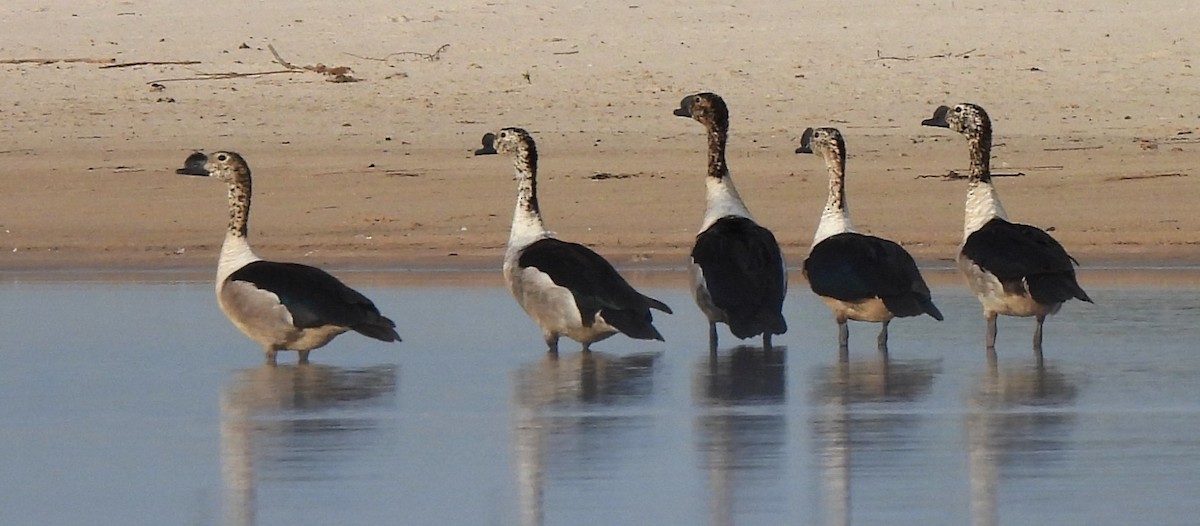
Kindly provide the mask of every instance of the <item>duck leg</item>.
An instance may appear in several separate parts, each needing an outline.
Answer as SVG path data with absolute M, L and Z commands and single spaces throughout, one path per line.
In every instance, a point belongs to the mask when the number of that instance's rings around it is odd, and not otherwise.
M 718 346 L 718 336 L 717 327 L 716 323 L 710 321 L 709 326 L 709 346 L 710 354 L 716 354 Z
M 309 355 L 312 350 L 298 350 L 298 364 L 305 364 L 309 363 Z
M 1036 325 L 1033 340 L 1033 348 L 1036 361 L 1038 367 L 1042 367 L 1043 363 L 1042 343 L 1043 339 L 1043 327 L 1045 319 L 1045 315 L 1040 315 L 1036 317 Z
M 837 318 L 839 334 L 839 349 L 848 349 L 849 332 L 847 319 L 841 317 Z
M 997 336 L 997 320 L 998 314 L 994 312 L 986 312 L 987 323 L 986 340 L 986 350 L 989 363 L 996 364 L 997 356 L 996 358 L 995 344 Z
M 994 351 L 998 331 L 997 326 L 997 322 L 998 314 L 993 312 L 988 312 L 986 315 L 987 324 L 986 339 L 985 343 L 988 350 Z
M 877 339 L 877 343 L 878 351 L 885 357 L 888 353 L 888 329 L 890 320 L 882 321 L 882 326 Z

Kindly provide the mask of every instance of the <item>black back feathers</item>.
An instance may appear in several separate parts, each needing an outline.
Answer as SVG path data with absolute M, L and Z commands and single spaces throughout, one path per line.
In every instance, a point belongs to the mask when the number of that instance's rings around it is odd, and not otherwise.
M 323 270 L 303 264 L 256 261 L 244 266 L 230 275 L 229 280 L 251 283 L 258 288 L 276 295 L 281 303 L 291 314 L 294 327 L 309 328 L 331 325 L 346 327 L 376 339 L 389 342 L 400 341 L 393 321 L 381 315 L 373 302 Z
M 854 302 L 879 297 L 893 315 L 899 317 L 915 316 L 926 313 L 940 321 L 944 318 L 931 299 L 931 293 L 911 255 L 897 243 L 881 238 L 850 232 L 845 232 L 828 237 L 814 246 L 804 264 L 804 272 L 813 291 L 818 295 L 848 302 Z
M 550 238 L 536 241 L 524 249 L 518 259 L 518 266 L 523 268 L 532 267 L 548 275 L 555 284 L 571 291 L 585 326 L 590 326 L 598 313 L 611 325 L 630 337 L 644 339 L 664 339 L 651 324 L 652 316 L 648 309 L 653 308 L 668 313 L 672 312 L 668 306 L 657 300 L 643 295 L 626 282 L 607 260 L 585 246 Z
M 765 333 L 784 334 L 788 328 L 782 314 L 782 306 L 786 292 L 786 276 L 781 253 L 777 241 L 771 232 L 745 217 L 728 216 L 718 220 L 698 236 L 691 255 L 692 259 L 702 270 L 708 292 L 715 306 L 725 313 L 730 331 L 737 337 L 743 339 Z
M 1088 302 L 1092 301 L 1076 280 L 1074 268 L 1075 261 L 1056 240 L 1039 228 L 1027 225 L 1012 223 L 1000 218 L 993 218 L 981 228 L 968 236 L 962 249 L 962 254 L 982 269 L 996 276 L 1003 285 L 1006 291 L 1018 293 L 1027 289 L 1031 297 L 1039 303 L 1048 305 L 1078 299 Z

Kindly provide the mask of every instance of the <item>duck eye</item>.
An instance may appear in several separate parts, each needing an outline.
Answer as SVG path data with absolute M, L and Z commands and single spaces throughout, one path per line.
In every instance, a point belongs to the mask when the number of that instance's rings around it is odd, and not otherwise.
M 227 160 L 227 156 L 225 154 L 221 154 L 217 156 L 217 160 L 223 162 Z

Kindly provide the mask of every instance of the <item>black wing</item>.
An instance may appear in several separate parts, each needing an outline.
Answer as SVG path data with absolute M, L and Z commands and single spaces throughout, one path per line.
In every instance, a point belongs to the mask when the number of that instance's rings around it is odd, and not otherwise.
M 328 325 L 347 327 L 371 337 L 385 341 L 399 341 L 394 322 L 382 315 L 372 301 L 323 270 L 302 264 L 258 261 L 247 264 L 230 275 L 229 280 L 248 282 L 258 288 L 275 294 L 292 315 L 293 325 L 299 328 L 310 328 Z
M 649 324 L 652 320 L 649 309 L 654 308 L 671 314 L 670 307 L 657 300 L 643 295 L 629 285 L 608 261 L 587 247 L 551 238 L 537 240 L 523 250 L 517 261 L 519 267 L 533 267 L 548 275 L 555 284 L 570 290 L 586 326 L 593 323 L 596 313 L 602 313 L 606 321 L 625 334 L 635 337 L 661 337 Z
M 993 218 L 981 228 L 968 236 L 962 250 L 962 254 L 986 271 L 995 275 L 1008 290 L 1022 290 L 1028 284 L 1028 291 L 1035 301 L 1045 304 L 1060 303 L 1073 298 L 1091 302 L 1091 300 L 1077 283 L 1074 268 L 1074 260 L 1057 241 L 1041 229 L 1032 226 L 1012 223 L 999 218 Z
M 804 264 L 804 271 L 813 291 L 819 295 L 845 301 L 860 301 L 879 296 L 894 315 L 902 317 L 927 313 L 941 321 L 942 315 L 932 303 L 931 294 L 912 256 L 897 243 L 881 238 L 855 233 L 840 233 L 825 239 L 814 246 Z
M 770 231 L 743 217 L 729 216 L 718 220 L 698 236 L 691 254 L 692 259 L 702 270 L 706 286 L 714 304 L 728 316 L 730 331 L 739 338 L 745 338 L 766 332 L 782 335 L 788 329 L 782 314 L 782 306 L 786 292 L 786 275 L 778 243 Z

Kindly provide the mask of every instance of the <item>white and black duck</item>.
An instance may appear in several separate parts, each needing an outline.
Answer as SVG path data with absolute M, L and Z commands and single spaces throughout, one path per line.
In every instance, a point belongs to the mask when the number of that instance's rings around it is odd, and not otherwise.
M 877 342 L 879 351 L 887 353 L 888 325 L 893 318 L 918 316 L 926 314 L 940 321 L 944 318 L 932 301 L 930 291 L 911 255 L 900 245 L 890 240 L 855 232 L 851 220 L 846 197 L 845 178 L 846 146 L 841 133 L 835 128 L 809 128 L 803 133 L 797 153 L 819 154 L 824 160 L 828 170 L 829 195 L 808 255 L 803 265 L 803 272 L 812 289 L 831 309 L 839 326 L 839 348 L 847 350 L 849 334 L 847 320 L 882 323 Z
M 1077 281 L 1074 267 L 1077 263 L 1056 240 L 1040 228 L 1009 222 L 992 182 L 990 167 L 992 128 L 990 118 L 982 107 L 963 102 L 952 107 L 938 106 L 932 118 L 922 121 L 922 125 L 947 128 L 965 136 L 969 146 L 970 167 L 966 200 L 963 244 L 957 259 L 959 268 L 982 305 L 987 324 L 986 342 L 989 358 L 994 359 L 998 315 L 1036 318 L 1033 346 L 1038 362 L 1042 360 L 1042 334 L 1045 318 L 1059 310 L 1064 302 L 1073 299 L 1092 301 Z
M 710 351 L 718 349 L 717 323 L 725 323 L 735 337 L 744 339 L 761 335 L 764 349 L 770 350 L 772 335 L 786 333 L 788 327 L 781 311 L 787 288 L 786 266 L 779 246 L 772 232 L 756 223 L 735 188 L 726 163 L 726 145 L 728 137 L 729 117 L 727 106 L 721 97 L 713 93 L 700 93 L 684 97 L 673 115 L 695 119 L 707 129 L 708 155 L 706 184 L 706 212 L 691 253 L 690 270 L 693 294 L 699 307 L 708 319 Z
M 559 337 L 565 336 L 580 343 L 584 351 L 589 351 L 591 344 L 619 333 L 638 339 L 664 340 L 654 325 L 650 308 L 672 313 L 668 306 L 635 290 L 604 258 L 585 246 L 556 239 L 553 233 L 545 228 L 537 198 L 537 152 L 535 142 L 528 132 L 519 128 L 505 128 L 496 133 L 485 134 L 482 148 L 476 151 L 476 155 L 504 153 L 512 156 L 518 186 L 516 204 L 503 266 L 504 281 L 518 303 L 540 327 L 549 352 L 557 353 Z
M 218 263 L 216 290 L 219 306 L 237 328 L 264 348 L 267 363 L 274 364 L 279 350 L 298 351 L 299 363 L 307 363 L 311 350 L 324 346 L 339 334 L 351 330 L 384 342 L 400 342 L 394 322 L 381 314 L 372 301 L 324 271 L 307 265 L 264 261 L 254 254 L 247 240 L 248 222 L 251 199 L 251 171 L 244 159 L 237 153 L 221 151 L 208 155 L 198 152 L 188 157 L 183 168 L 176 170 L 179 175 L 210 176 L 227 183 L 230 219 Z

